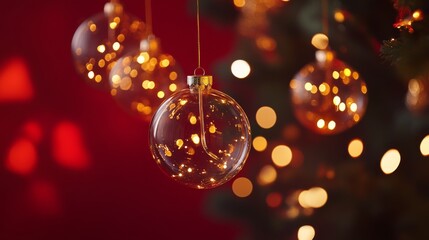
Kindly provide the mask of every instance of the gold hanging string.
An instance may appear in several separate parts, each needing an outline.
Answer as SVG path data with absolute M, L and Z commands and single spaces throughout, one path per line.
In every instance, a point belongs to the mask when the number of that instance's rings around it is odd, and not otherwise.
M 152 27 L 153 29 L 152 22 L 152 13 L 151 0 L 145 0 L 145 13 L 146 23 L 147 33 L 148 35 L 152 35 L 153 33 Z
M 200 9 L 199 0 L 196 0 L 197 10 L 196 8 L 196 13 L 197 31 L 197 67 L 194 71 L 194 75 L 197 75 L 197 71 L 201 69 L 202 73 L 201 75 L 205 75 L 205 71 L 201 66 L 201 49 L 200 30 Z
M 327 37 L 329 33 L 329 5 L 328 0 L 321 0 L 322 2 L 322 31 Z

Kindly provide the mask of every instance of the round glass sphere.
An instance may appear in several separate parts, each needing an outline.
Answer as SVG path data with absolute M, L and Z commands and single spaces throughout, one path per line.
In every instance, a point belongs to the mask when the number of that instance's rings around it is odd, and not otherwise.
M 132 49 L 138 49 L 140 41 L 144 35 L 144 23 L 136 17 L 124 13 L 121 4 L 114 2 L 107 2 L 104 8 L 104 12 L 95 15 L 82 22 L 74 34 L 71 45 L 72 53 L 77 71 L 88 83 L 96 88 L 106 91 L 110 91 L 110 87 L 108 79 L 110 71 L 114 65 L 116 60 L 124 53 Z
M 317 61 L 303 67 L 294 77 L 290 83 L 292 104 L 294 108 L 294 113 L 299 122 L 309 129 L 317 133 L 324 134 L 333 134 L 341 132 L 347 129 L 358 123 L 365 113 L 367 104 L 367 89 L 365 81 L 360 77 L 359 73 L 349 66 L 336 58 L 332 52 L 328 51 L 318 51 L 316 54 Z
M 417 78 L 411 79 L 408 83 L 408 90 L 406 96 L 406 100 L 405 102 L 407 107 L 412 113 L 419 114 L 427 113 L 429 110 L 429 75 L 424 75 Z
M 150 148 L 155 161 L 166 174 L 176 181 L 192 188 L 203 189 L 213 188 L 225 183 L 236 175 L 242 169 L 251 148 L 251 139 L 250 124 L 244 111 L 231 97 L 217 90 L 208 88 L 202 89 L 191 85 L 190 88 L 179 91 L 163 102 L 155 113 L 150 126 Z
M 119 59 L 110 72 L 111 94 L 123 108 L 132 113 L 142 117 L 145 121 L 149 122 L 156 109 L 161 103 L 165 99 L 175 92 L 184 88 L 186 83 L 179 80 L 183 79 L 183 74 L 181 69 L 170 54 L 162 53 L 159 42 L 153 35 L 141 41 L 141 46 L 139 50 L 130 52 Z

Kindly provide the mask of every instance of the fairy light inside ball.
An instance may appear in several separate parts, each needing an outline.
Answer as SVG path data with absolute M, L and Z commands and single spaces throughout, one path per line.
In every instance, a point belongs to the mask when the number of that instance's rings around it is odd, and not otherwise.
M 334 53 L 330 51 L 316 51 L 316 62 L 307 65 L 300 70 L 290 82 L 291 97 L 295 115 L 301 124 L 313 131 L 323 134 L 333 134 L 341 132 L 351 127 L 360 121 L 366 110 L 367 100 L 367 89 L 365 81 L 361 78 L 359 73 L 341 61 L 336 58 Z
M 71 46 L 76 68 L 79 74 L 93 87 L 106 91 L 110 91 L 109 78 L 109 74 L 115 63 L 123 54 L 139 46 L 140 39 L 144 36 L 145 26 L 143 22 L 137 18 L 124 12 L 123 7 L 119 2 L 112 1 L 105 4 L 104 8 L 104 12 L 92 16 L 79 25 L 74 34 Z
M 188 76 L 188 87 L 173 94 L 160 105 L 153 117 L 150 127 L 150 148 L 155 161 L 166 174 L 176 181 L 190 187 L 200 189 L 214 188 L 226 182 L 232 178 L 242 169 L 251 148 L 251 141 L 250 124 L 242 108 L 229 96 L 212 88 L 212 76 L 200 75 Z

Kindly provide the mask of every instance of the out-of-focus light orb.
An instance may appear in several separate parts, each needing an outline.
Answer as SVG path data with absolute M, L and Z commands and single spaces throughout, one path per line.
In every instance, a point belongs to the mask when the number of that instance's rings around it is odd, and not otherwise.
M 283 198 L 281 194 L 277 192 L 273 192 L 273 193 L 268 194 L 266 198 L 266 202 L 269 207 L 274 208 L 279 207 L 281 205 L 282 201 Z
M 241 8 L 245 6 L 246 2 L 246 0 L 233 0 L 234 5 L 239 8 Z
M 292 102 L 295 116 L 302 125 L 317 133 L 324 134 L 335 134 L 346 130 L 358 123 L 365 113 L 367 104 L 367 89 L 366 84 L 357 72 L 347 65 L 335 57 L 333 52 L 327 51 L 319 51 L 316 53 L 317 61 L 307 65 L 298 72 L 291 81 L 290 85 Z
M 300 205 L 304 208 L 320 208 L 325 205 L 328 199 L 328 196 L 327 191 L 320 187 L 314 187 L 307 190 L 305 190 L 300 193 L 298 197 L 298 201 Z
M 201 76 L 188 76 L 188 83 L 189 87 L 173 94 L 161 104 L 155 113 L 150 125 L 150 149 L 154 159 L 163 172 L 176 181 L 189 187 L 200 189 L 214 188 L 225 183 L 234 177 L 243 167 L 251 148 L 251 133 L 249 121 L 244 111 L 234 99 L 224 93 L 211 88 L 212 82 L 212 76 L 205 75 Z
M 145 36 L 145 26 L 143 22 L 134 16 L 124 13 L 122 5 L 120 3 L 112 1 L 105 4 L 104 12 L 90 17 L 82 23 L 80 25 L 74 34 L 71 45 L 72 53 L 78 73 L 93 87 L 106 91 L 110 91 L 109 78 L 109 74 L 115 63 L 123 54 L 131 50 L 139 47 L 140 40 Z
M 420 144 L 420 150 L 422 155 L 425 156 L 429 156 L 429 135 L 428 135 L 424 137 Z
M 277 178 L 277 172 L 275 168 L 271 165 L 267 165 L 262 168 L 261 169 L 257 178 L 258 183 L 262 186 L 268 185 L 274 182 Z
M 256 44 L 259 49 L 266 51 L 273 51 L 277 48 L 277 44 L 276 40 L 271 37 L 264 35 L 260 36 L 259 35 L 256 39 Z
M 251 68 L 249 64 L 244 60 L 235 60 L 231 65 L 231 71 L 234 76 L 240 79 L 246 78 L 250 73 L 251 72 Z
M 160 45 L 160 41 L 153 34 L 140 41 L 140 48 L 129 52 L 118 60 L 110 73 L 111 94 L 121 107 L 127 111 L 140 117 L 148 123 L 151 119 L 153 114 L 162 101 L 169 97 L 173 93 L 178 91 L 186 87 L 186 83 L 181 69 L 175 60 L 173 56 L 163 52 Z
M 383 156 L 380 163 L 381 170 L 386 174 L 390 174 L 394 172 L 399 166 L 401 159 L 401 157 L 399 151 L 395 149 L 391 149 L 387 151 Z
M 408 90 L 406 96 L 406 100 L 405 102 L 407 107 L 412 113 L 417 114 L 421 114 L 429 112 L 429 76 L 424 75 L 420 77 L 411 79 L 408 83 Z
M 251 181 L 248 178 L 242 177 L 235 179 L 232 185 L 232 190 L 234 194 L 238 197 L 243 198 L 247 197 L 252 193 L 253 189 L 253 185 Z
M 5 167 L 10 171 L 22 175 L 28 175 L 32 173 L 35 169 L 37 165 L 37 150 L 35 144 L 31 141 L 27 139 L 23 138 L 15 141 L 8 151 L 5 163 Z
M 334 19 L 339 23 L 340 23 L 344 22 L 345 18 L 345 17 L 344 13 L 340 10 L 336 10 L 334 14 Z
M 329 39 L 325 34 L 321 33 L 317 33 L 312 37 L 311 44 L 316 48 L 320 50 L 323 50 L 327 48 L 329 44 Z
M 253 148 L 257 151 L 261 152 L 265 150 L 267 147 L 268 143 L 266 139 L 267 138 L 265 138 L 261 136 L 258 136 L 253 139 Z
M 313 240 L 315 236 L 315 230 L 312 226 L 308 225 L 305 225 L 300 227 L 297 234 L 298 240 Z
M 256 120 L 258 124 L 261 128 L 267 129 L 271 128 L 275 125 L 277 118 L 276 112 L 272 108 L 267 106 L 262 106 L 264 107 L 259 108 L 256 113 Z
M 364 148 L 363 142 L 359 139 L 355 139 L 351 141 L 348 146 L 348 151 L 351 157 L 355 158 L 359 157 L 362 153 Z
M 284 167 L 290 164 L 290 163 L 292 159 L 292 151 L 288 146 L 284 145 L 279 145 L 275 147 L 272 152 L 271 157 L 274 164 L 279 167 Z

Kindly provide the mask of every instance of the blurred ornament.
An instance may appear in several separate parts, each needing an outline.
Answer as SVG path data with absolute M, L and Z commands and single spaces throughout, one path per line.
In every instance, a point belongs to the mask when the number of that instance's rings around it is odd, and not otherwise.
M 242 169 L 251 148 L 251 139 L 250 124 L 244 110 L 229 96 L 212 88 L 212 76 L 202 75 L 188 76 L 188 82 L 189 88 L 173 94 L 170 98 L 163 102 L 154 115 L 150 128 L 150 147 L 153 157 L 164 172 L 178 182 L 190 187 L 201 189 L 214 188 L 226 182 L 232 178 Z
M 127 54 L 118 60 L 110 73 L 111 94 L 118 102 L 122 106 L 126 109 L 140 116 L 145 120 L 149 122 L 155 110 L 165 98 L 169 97 L 171 93 L 184 88 L 186 84 L 182 81 L 183 77 L 182 71 L 176 63 L 175 59 L 169 54 L 162 53 L 159 40 L 153 35 L 149 35 L 147 38 L 142 40 L 140 45 L 140 49 Z
M 428 111 L 429 103 L 429 75 L 425 75 L 418 78 L 411 79 L 408 84 L 408 89 L 406 97 L 406 105 L 408 109 L 412 112 L 417 114 L 421 114 Z
M 333 134 L 341 132 L 351 127 L 360 121 L 365 112 L 367 103 L 367 88 L 364 81 L 357 72 L 343 62 L 337 59 L 332 51 L 316 51 L 316 57 L 317 61 L 307 65 L 300 70 L 290 82 L 291 96 L 295 115 L 301 124 L 317 133 L 324 134 Z
M 406 15 L 402 12 L 400 12 L 398 19 L 398 20 L 394 25 L 394 27 L 399 29 L 403 28 L 407 30 L 409 33 L 413 33 L 414 31 L 414 27 L 413 29 L 412 25 L 415 21 L 419 21 L 423 20 L 423 13 L 421 10 L 417 10 L 415 11 L 411 14 L 409 14 L 409 9 L 406 10 L 408 16 L 403 16 Z
M 277 49 L 277 42 L 270 32 L 270 23 L 269 14 L 282 6 L 284 2 L 277 0 L 234 0 L 234 5 L 241 10 L 241 16 L 238 22 L 238 32 L 243 36 L 248 38 L 254 42 L 255 46 L 260 52 L 262 56 L 266 61 L 273 62 L 277 61 L 279 57 L 276 51 Z
M 242 15 L 238 24 L 238 29 L 240 33 L 244 36 L 255 38 L 260 37 L 264 35 L 268 32 L 269 26 L 268 12 L 280 7 L 281 5 L 281 1 L 275 0 L 250 0 L 246 1 L 242 0 L 235 0 L 234 4 L 236 7 L 241 9 L 241 15 Z
M 125 52 L 129 50 L 138 48 L 140 41 L 144 35 L 144 23 L 136 17 L 124 13 L 123 6 L 117 1 L 113 0 L 105 4 L 103 13 L 96 14 L 83 22 L 78 28 L 75 33 L 72 40 L 72 52 L 77 70 L 88 83 L 97 88 L 108 91 L 110 88 L 108 79 L 109 75 L 109 71 L 113 68 L 116 60 Z

